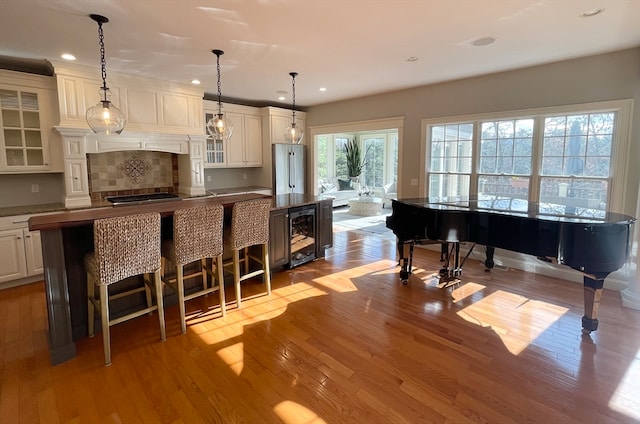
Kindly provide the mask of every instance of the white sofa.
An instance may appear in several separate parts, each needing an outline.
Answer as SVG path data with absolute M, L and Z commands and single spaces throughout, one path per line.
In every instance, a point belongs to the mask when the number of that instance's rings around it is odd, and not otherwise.
M 391 199 L 397 199 L 397 186 L 396 182 L 385 184 L 382 189 L 382 197 L 383 207 L 391 207 Z
M 333 198 L 333 207 L 346 206 L 350 198 L 358 197 L 358 192 L 351 187 L 351 183 L 348 179 L 330 178 L 318 182 L 318 196 L 321 198 Z

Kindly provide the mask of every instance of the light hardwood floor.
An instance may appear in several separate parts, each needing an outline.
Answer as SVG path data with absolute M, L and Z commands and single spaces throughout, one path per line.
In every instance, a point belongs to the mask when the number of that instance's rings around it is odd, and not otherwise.
M 581 285 L 513 270 L 496 270 L 486 274 L 477 260 L 466 263 L 460 288 L 439 290 L 432 276 L 440 267 L 436 253 L 419 252 L 414 264 L 418 268 L 405 287 L 397 279 L 394 237 L 357 230 L 344 231 L 337 223 L 334 246 L 326 258 L 273 276 L 273 296 L 252 296 L 239 311 L 232 305 L 233 290 L 227 290 L 229 309 L 225 319 L 206 312 L 189 320 L 187 334 L 181 336 L 177 304 L 167 308 L 167 341 L 160 343 L 155 315 L 140 318 L 112 327 L 112 366 L 104 368 L 101 337 L 79 340 L 77 358 L 56 366 L 50 366 L 45 331 L 47 323 L 43 282 L 0 291 L 0 423 L 271 423 L 302 424 L 337 423 L 640 423 L 640 312 L 621 307 L 619 293 L 605 290 L 600 311 L 600 329 L 590 336 L 581 336 L 582 290 Z M 190 302 L 187 313 L 216 304 L 216 295 Z M 259 294 L 263 285 L 251 282 L 243 292 Z

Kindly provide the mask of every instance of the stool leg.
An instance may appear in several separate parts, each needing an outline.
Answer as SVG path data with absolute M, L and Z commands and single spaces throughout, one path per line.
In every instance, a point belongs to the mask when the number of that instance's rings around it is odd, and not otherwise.
M 180 265 L 176 265 L 176 273 L 178 297 L 180 315 L 181 323 L 181 330 L 182 334 L 186 334 L 186 314 L 185 307 L 184 284 L 184 268 Z
M 249 273 L 249 250 L 247 246 L 243 251 L 244 265 L 244 273 L 245 275 Z
M 108 285 L 100 285 L 100 299 L 101 321 L 103 340 L 103 346 L 105 361 L 105 366 L 111 365 L 110 339 L 109 306 L 109 302 Z
M 219 294 L 221 311 L 222 317 L 226 316 L 226 304 L 224 286 L 223 268 L 222 253 L 216 257 L 217 265 L 216 264 L 217 271 L 217 275 Z M 213 280 L 212 282 L 213 285 Z M 212 278 L 213 279 L 213 275 Z
M 156 294 L 156 299 L 158 310 L 159 324 L 160 326 L 161 340 L 164 341 L 166 340 L 166 335 L 164 314 L 163 295 L 162 287 L 162 283 L 160 275 L 160 271 L 159 269 L 154 272 L 154 278 Z
M 203 290 L 207 290 L 208 286 L 207 280 L 206 263 L 207 259 L 202 257 L 201 262 L 201 266 L 202 280 Z M 212 285 L 213 287 L 213 283 L 212 281 Z
M 95 308 L 94 304 L 95 294 L 95 283 L 92 275 L 87 274 L 88 310 L 88 333 L 89 337 L 93 337 L 95 334 L 94 323 L 95 325 Z
M 237 306 L 239 309 L 241 306 L 241 296 L 240 279 L 239 250 L 233 250 L 233 266 L 234 270 L 233 272 L 234 278 L 234 282 L 236 294 Z
M 270 270 L 269 263 L 268 244 L 263 244 L 262 247 L 263 258 L 262 256 L 264 275 L 264 279 L 268 295 L 271 295 L 271 291 Z

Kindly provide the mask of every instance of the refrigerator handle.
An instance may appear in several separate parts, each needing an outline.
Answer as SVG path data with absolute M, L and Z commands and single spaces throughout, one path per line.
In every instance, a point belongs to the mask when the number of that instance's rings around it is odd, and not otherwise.
M 295 188 L 295 180 L 296 182 L 295 174 L 296 170 L 295 161 L 295 152 L 290 152 L 289 155 L 289 187 L 291 188 Z

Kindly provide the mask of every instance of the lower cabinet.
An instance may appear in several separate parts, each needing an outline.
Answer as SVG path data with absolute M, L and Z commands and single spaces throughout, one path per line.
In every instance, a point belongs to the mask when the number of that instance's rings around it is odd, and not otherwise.
M 291 259 L 291 245 L 292 231 L 290 227 L 292 218 L 291 211 L 294 211 L 294 215 L 301 207 L 279 209 L 271 211 L 270 220 L 269 259 L 271 269 L 289 267 L 294 260 Z M 315 258 L 321 258 L 325 257 L 325 249 L 332 247 L 333 241 L 333 214 L 332 200 L 322 200 L 316 204 L 315 215 Z
M 271 210 L 270 221 L 269 255 L 270 268 L 284 267 L 289 264 L 290 251 L 289 228 L 289 213 L 288 209 Z
M 0 283 L 21 279 L 27 277 L 38 275 L 43 273 L 43 264 L 40 237 L 40 231 L 31 232 L 26 228 L 17 228 L 19 229 L 0 230 Z
M 333 200 L 327 199 L 328 200 L 323 200 L 318 203 L 317 214 L 317 230 L 316 257 L 319 258 L 325 257 L 325 250 L 333 246 Z

